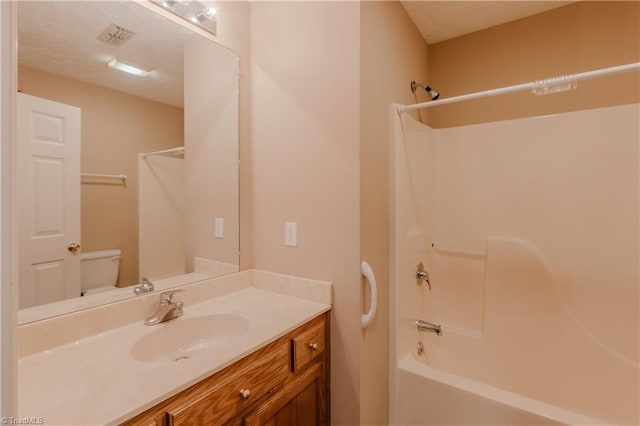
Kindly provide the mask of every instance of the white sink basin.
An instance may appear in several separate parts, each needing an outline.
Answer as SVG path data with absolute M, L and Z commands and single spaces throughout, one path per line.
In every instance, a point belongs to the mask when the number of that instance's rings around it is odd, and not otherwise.
M 212 314 L 188 318 L 180 318 L 152 326 L 154 330 L 137 340 L 130 349 L 130 354 L 134 359 L 144 362 L 171 361 L 179 361 L 184 360 L 207 353 L 232 341 L 243 335 L 249 327 L 249 321 L 244 317 L 232 314 Z

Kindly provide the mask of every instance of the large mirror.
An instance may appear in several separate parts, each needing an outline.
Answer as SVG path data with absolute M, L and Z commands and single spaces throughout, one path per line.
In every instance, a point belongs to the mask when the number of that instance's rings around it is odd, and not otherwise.
M 154 12 L 152 7 L 129 1 L 56 2 L 18 1 L 18 47 L 17 176 L 19 323 L 23 323 L 128 297 L 147 288 L 138 286 L 146 277 L 158 290 L 238 270 L 239 242 L 238 184 L 238 54 Z

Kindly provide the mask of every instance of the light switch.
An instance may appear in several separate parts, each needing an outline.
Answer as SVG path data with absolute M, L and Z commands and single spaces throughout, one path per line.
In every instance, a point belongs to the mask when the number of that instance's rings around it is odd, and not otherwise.
M 293 222 L 285 222 L 285 246 L 293 247 L 297 247 L 297 223 Z
M 224 219 L 222 218 L 215 218 L 215 237 L 218 238 L 224 238 Z

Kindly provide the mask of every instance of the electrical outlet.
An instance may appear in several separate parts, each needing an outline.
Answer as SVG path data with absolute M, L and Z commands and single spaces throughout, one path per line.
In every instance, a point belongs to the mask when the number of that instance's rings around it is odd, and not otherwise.
M 222 218 L 215 218 L 215 237 L 220 239 L 224 238 L 224 219 Z
M 293 247 L 297 247 L 297 223 L 293 222 L 285 222 L 285 246 Z

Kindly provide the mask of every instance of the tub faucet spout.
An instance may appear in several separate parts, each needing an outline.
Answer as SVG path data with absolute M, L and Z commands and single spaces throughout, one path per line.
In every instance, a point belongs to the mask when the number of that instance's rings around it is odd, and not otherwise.
M 416 324 L 418 330 L 421 331 L 426 331 L 434 333 L 438 335 L 442 335 L 442 332 L 441 325 L 432 324 L 432 323 L 418 319 L 415 324 Z

